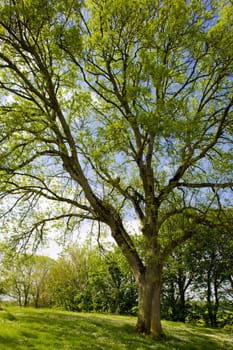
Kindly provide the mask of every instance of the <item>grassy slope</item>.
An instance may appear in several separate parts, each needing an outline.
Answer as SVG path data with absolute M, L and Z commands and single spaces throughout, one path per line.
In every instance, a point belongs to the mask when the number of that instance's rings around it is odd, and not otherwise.
M 159 342 L 150 338 L 136 335 L 134 331 L 135 318 L 129 317 L 94 314 L 82 314 L 44 309 L 38 310 L 32 309 L 14 308 L 10 307 L 0 311 L 0 350 L 24 350 L 28 349 L 47 350 L 73 350 L 77 349 L 84 350 L 145 350 L 149 349 L 168 350 L 211 350 L 218 349 L 220 350 L 233 349 L 232 334 L 218 330 L 214 330 L 176 323 L 168 322 L 164 322 L 163 325 L 168 337 L 167 341 Z

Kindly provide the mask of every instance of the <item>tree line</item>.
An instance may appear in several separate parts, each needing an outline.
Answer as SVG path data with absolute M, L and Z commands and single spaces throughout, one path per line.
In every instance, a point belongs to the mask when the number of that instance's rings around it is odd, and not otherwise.
M 135 280 L 129 265 L 116 246 L 110 246 L 104 250 L 97 246 L 91 246 L 87 244 L 80 246 L 74 244 L 64 250 L 56 260 L 46 256 L 20 254 L 14 261 L 9 249 L 5 249 L 1 262 L 1 292 L 10 295 L 19 306 L 50 307 L 56 307 L 72 311 L 114 313 L 136 315 L 138 295 Z M 198 322 L 212 327 L 232 325 L 233 317 L 231 306 L 233 295 L 233 272 L 232 268 L 233 256 L 233 243 L 231 231 L 217 228 L 213 229 L 206 228 L 205 232 L 201 232 L 182 247 L 176 249 L 166 262 L 163 274 L 162 301 L 161 305 L 163 318 L 168 320 L 184 322 Z M 135 239 L 135 244 L 141 245 L 138 235 Z

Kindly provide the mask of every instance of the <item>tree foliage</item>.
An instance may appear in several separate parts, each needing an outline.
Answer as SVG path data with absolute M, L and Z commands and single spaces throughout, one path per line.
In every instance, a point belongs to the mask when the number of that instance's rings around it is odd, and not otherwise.
M 1 141 L 1 199 L 10 198 L 2 207 L 2 211 L 17 218 L 13 233 L 27 242 L 32 236 L 39 241 L 50 224 L 61 219 L 71 230 L 83 219 L 96 220 L 109 227 L 113 237 L 131 266 L 138 286 L 139 304 L 138 331 L 162 336 L 159 301 L 161 286 L 162 267 L 167 256 L 197 231 L 198 227 L 209 222 L 209 209 L 227 206 L 232 184 L 232 119 L 233 91 L 232 76 L 233 62 L 231 48 L 233 42 L 232 1 L 184 1 L 119 0 L 67 2 L 49 0 L 19 1 L 1 0 L 0 33 L 0 83 L 1 105 L 0 111 Z M 132 217 L 137 217 L 143 238 L 144 256 L 138 251 L 124 223 Z M 165 228 L 174 221 L 174 215 L 184 222 L 181 230 L 170 234 Z M 46 204 L 46 213 L 41 211 Z
M 119 313 L 123 314 L 132 313 L 132 309 L 136 304 L 136 288 L 132 274 L 127 264 L 116 250 L 112 250 L 101 255 L 98 248 L 93 247 L 91 248 L 86 245 L 80 247 L 73 245 L 64 251 L 58 259 L 50 271 L 49 280 L 49 288 L 51 296 L 51 300 L 53 305 L 62 307 L 68 310 L 77 311 L 87 311 Z
M 204 227 L 181 248 L 176 249 L 168 260 L 165 269 L 163 279 L 163 314 L 165 318 L 169 318 L 175 321 L 196 320 L 203 319 L 206 325 L 215 327 L 221 324 L 224 325 L 224 321 L 219 314 L 221 310 L 224 311 L 224 303 L 231 305 L 232 297 L 232 292 L 231 279 L 233 258 L 232 251 L 232 244 L 233 240 L 232 231 L 232 219 L 230 213 L 224 213 L 222 217 L 226 220 L 220 226 Z M 199 311 L 195 310 L 195 300 L 199 307 Z
M 17 301 L 18 305 L 26 307 L 33 304 L 36 307 L 50 306 L 50 297 L 48 291 L 48 276 L 51 268 L 54 262 L 51 258 L 44 256 L 36 256 L 23 254 L 19 254 L 6 246 L 5 247 L 1 246 L 2 250 L 2 255 L 0 263 L 1 281 L 1 285 L 3 286 L 4 294 L 12 299 Z

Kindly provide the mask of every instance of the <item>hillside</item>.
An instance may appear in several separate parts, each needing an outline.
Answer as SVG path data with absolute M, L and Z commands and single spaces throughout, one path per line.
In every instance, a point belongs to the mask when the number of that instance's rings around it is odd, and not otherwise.
M 164 328 L 168 337 L 166 341 L 160 342 L 150 338 L 135 335 L 134 326 L 136 321 L 134 317 L 95 314 L 83 314 L 44 309 L 26 309 L 14 307 L 5 308 L 0 311 L 0 350 L 14 349 L 19 350 L 33 349 L 38 350 L 77 350 L 75 349 L 96 350 L 147 350 L 151 349 L 164 350 L 203 350 L 225 349 L 233 350 L 232 333 L 221 330 L 216 330 L 169 322 L 163 322 Z

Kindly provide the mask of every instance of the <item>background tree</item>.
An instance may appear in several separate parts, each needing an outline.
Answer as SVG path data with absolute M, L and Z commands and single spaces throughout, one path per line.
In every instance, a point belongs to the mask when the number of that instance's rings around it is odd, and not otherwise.
M 16 300 L 19 306 L 27 306 L 33 303 L 35 307 L 50 306 L 50 297 L 48 293 L 48 278 L 50 270 L 55 260 L 45 256 L 31 255 L 20 253 L 18 253 L 9 246 L 2 244 L 1 249 L 2 254 L 0 262 L 1 283 L 4 288 L 4 293 Z
M 33 265 L 32 263 L 33 257 L 24 255 L 24 254 L 18 256 L 9 250 L 4 257 L 1 266 L 1 274 L 3 277 L 3 284 L 5 288 L 6 294 L 15 299 L 19 306 L 24 306 L 24 307 L 28 306 L 31 298 L 32 281 L 33 269 Z
M 218 324 L 218 314 L 220 302 L 226 300 L 227 294 L 226 292 L 229 288 L 229 271 L 232 271 L 233 256 L 231 246 L 232 248 L 232 225 L 227 224 L 227 227 L 222 226 L 221 228 L 216 227 L 211 229 L 206 228 L 191 240 L 186 253 L 189 257 L 188 264 L 195 266 L 195 277 L 193 283 L 193 290 L 196 295 L 200 294 L 200 299 L 205 299 L 207 312 L 204 316 L 207 324 L 215 328 Z
M 51 269 L 55 262 L 54 260 L 49 257 L 45 256 L 41 256 L 35 255 L 33 258 L 33 268 L 32 283 L 31 294 L 34 304 L 35 307 L 37 308 L 46 306 L 50 306 L 52 301 L 52 297 L 49 292 L 48 286 L 49 282 L 49 277 Z
M 75 246 L 69 248 L 61 255 L 52 268 L 50 272 L 49 281 L 49 285 L 50 293 L 53 297 L 52 299 L 54 304 L 57 306 L 63 306 L 66 310 L 77 311 L 90 311 L 92 306 L 88 307 L 90 299 L 88 285 L 88 280 L 90 267 L 89 262 L 89 252 L 86 247 L 79 249 Z
M 186 262 L 191 259 L 185 251 L 186 245 L 181 249 L 176 249 L 168 260 L 165 266 L 163 276 L 162 299 L 163 300 L 162 307 L 164 317 L 171 320 L 176 321 L 185 322 L 188 309 L 186 301 L 188 292 L 194 278 L 195 270 L 195 265 Z
M 220 318 L 218 314 L 219 308 L 224 308 L 229 306 L 229 300 L 231 300 L 231 286 L 229 282 L 229 271 L 232 271 L 233 256 L 232 255 L 232 213 L 226 212 L 221 213 L 222 221 L 221 225 L 209 227 L 202 227 L 199 232 L 181 247 L 177 247 L 166 263 L 163 276 L 163 314 L 165 318 L 171 319 L 177 321 L 181 321 L 190 320 L 196 313 L 195 307 L 199 308 L 199 312 L 196 317 L 205 321 L 207 325 L 215 327 L 220 324 Z M 189 302 L 186 306 L 186 299 L 188 295 Z
M 162 281 L 162 271 L 166 258 L 176 246 L 182 244 L 209 220 L 209 208 L 227 205 L 228 190 L 232 185 L 232 72 L 233 64 L 231 47 L 233 39 L 232 14 L 232 2 L 216 1 L 178 1 L 126 0 L 86 1 L 82 2 L 43 0 L 17 2 L 5 0 L 1 2 L 0 24 L 1 154 L 1 199 L 9 198 L 3 205 L 3 213 L 15 217 L 15 239 L 23 238 L 25 243 L 33 237 L 40 241 L 51 223 L 61 219 L 71 230 L 83 219 L 96 220 L 109 227 L 112 235 L 131 267 L 138 287 L 138 332 L 163 336 L 160 318 L 160 296 Z M 140 224 L 144 253 L 137 249 L 125 222 L 136 216 Z M 167 234 L 164 228 L 172 217 L 181 214 L 184 224 L 178 233 Z M 46 206 L 46 214 L 42 213 L 42 206 Z
M 129 265 L 126 260 L 122 255 L 117 246 L 113 249 L 104 254 L 104 263 L 106 264 L 109 274 L 108 284 L 108 288 L 110 295 L 110 311 L 113 312 L 123 314 L 131 314 L 135 313 L 136 306 L 138 297 L 134 278 L 131 270 Z
M 97 247 L 89 247 L 86 245 L 80 247 L 74 244 L 65 250 L 50 270 L 49 279 L 49 287 L 51 298 L 53 305 L 63 307 L 68 310 L 77 311 L 90 311 L 120 313 L 132 313 L 136 303 L 136 299 L 137 295 L 132 273 L 126 263 L 122 258 L 117 251 L 111 250 L 101 254 Z

